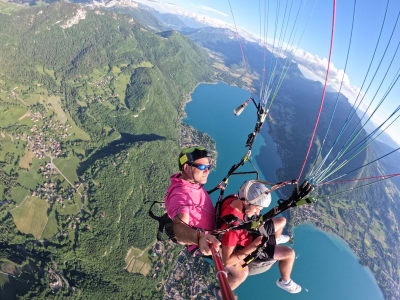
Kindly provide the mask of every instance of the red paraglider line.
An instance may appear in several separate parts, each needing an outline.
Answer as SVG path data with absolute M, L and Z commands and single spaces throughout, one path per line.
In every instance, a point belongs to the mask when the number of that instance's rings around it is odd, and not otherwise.
M 362 178 L 352 179 L 338 181 L 334 181 L 322 183 L 318 184 L 317 186 L 328 184 L 332 184 L 341 183 L 357 181 L 367 180 L 374 179 L 383 178 L 388 179 L 393 177 L 400 176 L 400 173 L 396 173 L 394 174 L 386 175 L 371 177 Z
M 329 56 L 328 65 L 325 78 L 325 82 L 319 110 L 316 122 L 314 128 L 313 132 L 308 148 L 306 156 L 304 161 L 299 175 L 297 181 L 300 181 L 300 179 L 304 170 L 305 165 L 307 161 L 316 131 L 319 121 L 325 97 L 327 84 L 329 72 L 332 53 L 335 26 L 336 8 L 336 0 L 333 0 L 333 10 L 332 29 L 331 34 L 330 51 Z

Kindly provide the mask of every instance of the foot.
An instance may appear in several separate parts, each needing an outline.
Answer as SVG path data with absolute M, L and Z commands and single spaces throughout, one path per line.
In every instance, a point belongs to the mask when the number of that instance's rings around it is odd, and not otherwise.
M 285 290 L 290 293 L 299 293 L 301 290 L 302 289 L 300 285 L 296 284 L 293 280 L 291 280 L 286 284 L 280 279 L 278 279 L 276 283 L 278 287 L 279 287 Z
M 277 239 L 276 237 L 276 244 L 283 244 L 289 242 L 290 238 L 288 235 L 282 235 L 284 234 L 280 235 Z

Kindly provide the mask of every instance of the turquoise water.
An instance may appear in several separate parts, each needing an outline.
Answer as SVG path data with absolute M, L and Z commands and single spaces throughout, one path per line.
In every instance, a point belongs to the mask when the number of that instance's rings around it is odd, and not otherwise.
M 357 258 L 344 241 L 332 235 L 323 232 L 308 223 L 294 229 L 295 242 L 293 246 L 297 257 L 291 277 L 302 286 L 303 290 L 300 294 L 292 295 L 278 288 L 275 283 L 276 279 L 280 277 L 277 264 L 269 271 L 263 274 L 249 277 L 235 292 L 240 300 L 251 299 L 310 299 L 315 300 L 332 299 L 372 299 L 384 299 L 371 272 L 359 264 Z M 210 175 L 205 189 L 210 189 L 217 185 L 233 164 L 238 162 L 242 156 L 246 154 L 247 150 L 244 146 L 248 135 L 254 128 L 256 117 L 255 107 L 250 104 L 238 118 L 233 115 L 233 109 L 239 105 L 250 96 L 249 92 L 221 83 L 215 85 L 201 84 L 192 95 L 192 101 L 186 105 L 187 117 L 184 121 L 199 130 L 208 133 L 216 142 L 218 154 L 217 167 Z M 275 181 L 275 169 L 280 167 L 281 163 L 274 144 L 270 137 L 265 140 L 259 135 L 253 148 L 253 158 L 257 155 L 261 146 L 267 143 L 268 147 L 268 153 L 262 153 L 271 168 L 262 171 L 267 178 L 259 177 L 271 181 Z M 236 192 L 244 180 L 255 178 L 255 176 L 231 176 L 230 183 L 225 195 Z M 244 166 L 239 171 L 249 171 L 252 167 Z M 218 191 L 212 195 L 215 202 Z M 275 201 L 278 196 L 274 195 Z M 264 124 L 264 129 L 268 124 Z

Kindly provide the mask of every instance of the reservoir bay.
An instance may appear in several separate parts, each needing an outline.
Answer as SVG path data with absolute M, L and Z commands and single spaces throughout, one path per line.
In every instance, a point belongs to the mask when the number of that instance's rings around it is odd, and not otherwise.
M 345 242 L 337 237 L 319 230 L 309 223 L 294 228 L 295 244 L 290 246 L 296 251 L 296 260 L 292 274 L 292 278 L 303 287 L 302 293 L 293 295 L 278 288 L 275 282 L 279 277 L 278 263 L 274 265 L 269 272 L 249 277 L 235 292 L 240 300 L 251 299 L 310 299 L 315 300 L 332 299 L 365 299 L 378 300 L 384 298 L 370 270 L 360 265 L 357 258 Z M 205 189 L 209 190 L 217 185 L 226 174 L 233 164 L 237 163 L 247 152 L 245 145 L 248 134 L 253 131 L 256 120 L 256 109 L 251 103 L 239 117 L 233 116 L 233 109 L 250 97 L 249 92 L 223 83 L 215 84 L 202 84 L 198 86 L 191 96 L 193 100 L 186 105 L 187 116 L 184 121 L 198 130 L 207 133 L 215 140 L 218 154 L 216 169 L 211 172 Z M 260 178 L 272 182 L 284 180 L 288 178 L 276 178 L 275 170 L 281 166 L 281 160 L 271 137 L 263 137 L 259 135 L 254 146 L 252 155 L 254 165 L 258 168 L 255 159 L 256 155 L 261 155 L 268 163 L 269 169 L 260 171 Z M 242 182 L 256 177 L 251 175 L 241 176 L 231 176 L 225 195 L 237 192 Z M 240 171 L 252 171 L 251 165 L 247 163 Z M 260 147 L 267 144 L 267 153 L 259 153 Z M 219 190 L 211 195 L 215 203 L 218 196 Z M 268 120 L 262 130 L 267 130 Z M 273 206 L 278 198 L 275 193 Z

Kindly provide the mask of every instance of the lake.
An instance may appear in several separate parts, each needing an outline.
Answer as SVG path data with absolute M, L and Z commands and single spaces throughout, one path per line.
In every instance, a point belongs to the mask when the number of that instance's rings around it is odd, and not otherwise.
M 356 256 L 342 239 L 319 230 L 310 224 L 304 224 L 294 229 L 295 244 L 290 246 L 296 251 L 296 259 L 291 278 L 303 287 L 302 293 L 293 295 L 278 288 L 275 283 L 279 276 L 278 264 L 272 267 L 270 271 L 259 275 L 249 277 L 235 292 L 240 300 L 251 299 L 311 299 L 315 300 L 360 299 L 384 299 L 380 290 L 370 270 L 360 265 Z M 216 84 L 200 84 L 192 94 L 192 101 L 187 104 L 186 109 L 187 117 L 184 121 L 197 129 L 208 134 L 215 140 L 218 154 L 217 167 L 210 175 L 205 188 L 209 190 L 217 185 L 226 174 L 233 164 L 237 163 L 247 152 L 245 145 L 248 134 L 253 131 L 256 120 L 256 109 L 251 103 L 239 117 L 233 116 L 233 109 L 250 97 L 249 92 L 236 87 L 232 87 L 222 83 Z M 264 137 L 258 135 L 252 154 L 254 164 L 258 168 L 255 158 L 259 153 L 260 147 L 267 144 L 268 148 L 267 153 L 262 153 L 262 157 L 268 162 L 269 168 L 260 173 L 260 178 L 271 182 L 285 180 L 285 178 L 276 179 L 275 170 L 281 166 L 279 154 L 271 137 Z M 256 177 L 248 175 L 242 176 L 231 176 L 225 195 L 237 192 L 242 182 Z M 239 171 L 252 171 L 251 165 L 247 164 Z M 212 195 L 213 201 L 217 200 L 219 190 Z M 267 130 L 267 120 L 262 130 Z M 278 197 L 275 193 L 273 197 L 275 203 Z

